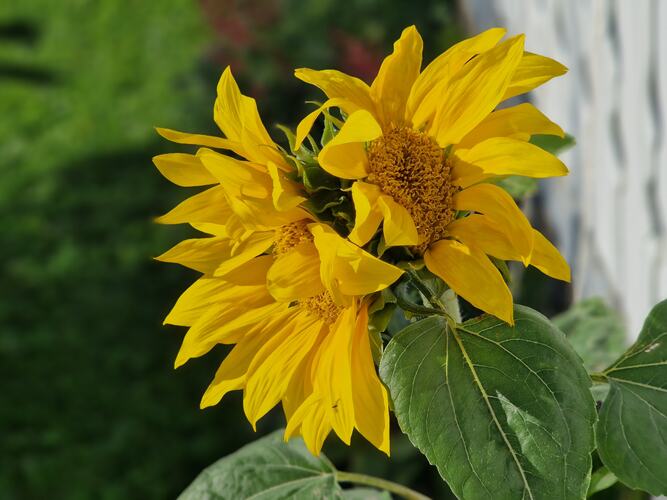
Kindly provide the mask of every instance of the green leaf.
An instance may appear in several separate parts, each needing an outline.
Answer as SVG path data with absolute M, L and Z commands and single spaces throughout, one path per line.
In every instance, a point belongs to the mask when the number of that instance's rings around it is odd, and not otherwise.
M 567 134 L 562 138 L 552 135 L 533 135 L 530 140 L 531 143 L 545 150 L 554 155 L 558 155 L 571 148 L 576 144 L 574 137 L 568 134 Z
M 521 200 L 534 195 L 538 189 L 538 183 L 536 179 L 522 176 L 506 176 L 495 183 L 506 191 L 516 200 Z
M 516 306 L 514 328 L 488 315 L 465 323 L 452 332 L 442 317 L 433 316 L 410 325 L 393 338 L 387 346 L 380 367 L 380 375 L 390 390 L 399 424 L 412 441 L 438 469 L 453 491 L 459 498 L 528 499 L 572 499 L 585 497 L 590 477 L 596 410 L 589 390 L 590 380 L 579 359 L 562 334 L 543 316 L 528 308 Z
M 601 371 L 621 355 L 625 349 L 625 331 L 621 320 L 615 311 L 611 309 L 599 298 L 591 298 L 582 301 L 572 307 L 567 311 L 553 318 L 553 323 L 566 334 L 567 338 L 584 362 L 585 367 L 590 371 Z
M 221 459 L 203 471 L 185 491 L 179 496 L 179 500 L 215 500 L 227 499 L 234 500 L 252 498 L 257 500 L 331 498 L 342 498 L 342 490 L 336 481 L 334 466 L 323 456 L 313 457 L 300 439 L 293 439 L 285 444 L 283 440 L 283 431 L 279 430 L 262 438 Z
M 312 212 L 316 214 L 320 214 L 334 207 L 341 205 L 347 201 L 346 197 L 339 192 L 325 191 L 313 194 L 303 205 Z
M 616 476 L 605 467 L 601 467 L 592 474 L 590 483 L 587 495 L 588 498 L 598 492 L 608 488 L 614 485 L 618 480 Z
M 598 451 L 603 462 L 622 482 L 635 489 L 642 489 L 656 496 L 667 495 L 667 300 L 655 306 L 647 318 L 636 343 L 609 368 L 604 372 L 610 384 L 609 394 L 603 404 L 597 429 Z

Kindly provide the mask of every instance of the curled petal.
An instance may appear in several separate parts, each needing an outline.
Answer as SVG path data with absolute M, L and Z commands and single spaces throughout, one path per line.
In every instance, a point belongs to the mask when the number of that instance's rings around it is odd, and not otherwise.
M 364 110 L 359 110 L 349 116 L 345 123 L 336 136 L 324 146 L 318 156 L 319 162 L 323 169 L 331 174 L 344 179 L 357 179 L 366 177 L 368 173 L 368 159 L 364 143 L 374 140 L 382 134 L 382 130 L 371 114 Z

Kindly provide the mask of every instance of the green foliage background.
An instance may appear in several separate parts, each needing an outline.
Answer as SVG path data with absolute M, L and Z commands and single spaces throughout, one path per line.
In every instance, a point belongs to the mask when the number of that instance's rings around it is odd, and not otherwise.
M 0 294 L 0 497 L 10 499 L 172 499 L 206 466 L 257 437 L 244 419 L 236 393 L 213 410 L 199 411 L 198 402 L 224 352 L 220 350 L 175 372 L 171 366 L 184 331 L 160 325 L 171 304 L 194 277 L 194 273 L 150 260 L 183 237 L 186 229 L 155 226 L 151 220 L 187 194 L 161 178 L 149 158 L 175 148 L 157 138 L 153 126 L 215 133 L 211 117 L 217 77 L 230 61 L 244 89 L 257 97 L 267 124 L 296 121 L 307 97 L 291 73 L 294 66 L 335 66 L 340 55 L 331 41 L 332 25 L 380 51 L 387 50 L 409 16 L 410 2 L 399 2 L 397 11 L 388 12 L 381 0 L 330 1 L 196 2 L 188 0 L 149 2 L 101 0 L 0 2 Z M 392 462 L 359 441 L 351 453 L 335 444 L 326 450 L 340 466 L 394 477 L 398 481 L 422 483 L 427 490 L 441 487 L 436 475 L 406 442 L 394 441 Z M 452 36 L 447 3 L 427 2 L 413 18 L 431 41 L 432 52 L 444 47 Z M 238 44 L 221 26 L 245 23 L 253 36 L 252 44 Z M 261 422 L 260 435 L 282 425 L 282 416 L 276 412 Z M 275 10 L 270 29 L 256 20 L 264 7 Z

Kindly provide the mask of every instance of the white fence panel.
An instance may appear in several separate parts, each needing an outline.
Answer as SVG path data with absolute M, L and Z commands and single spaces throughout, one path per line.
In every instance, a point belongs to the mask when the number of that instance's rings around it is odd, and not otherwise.
M 568 76 L 552 81 L 533 93 L 531 99 L 549 116 L 577 138 L 577 146 L 562 156 L 572 171 L 568 177 L 543 183 L 548 220 L 557 235 L 558 243 L 573 267 L 575 299 L 602 294 L 625 318 L 631 338 L 636 337 L 650 308 L 667 295 L 667 10 L 666 0 L 461 0 L 460 4 L 473 32 L 496 26 L 504 26 L 512 33 L 527 33 L 527 50 L 553 57 L 571 68 Z

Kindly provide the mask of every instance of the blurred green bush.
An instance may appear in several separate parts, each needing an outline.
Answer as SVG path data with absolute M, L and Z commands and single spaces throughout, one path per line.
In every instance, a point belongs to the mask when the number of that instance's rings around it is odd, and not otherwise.
M 433 55 L 453 39 L 451 2 L 422 1 L 418 12 L 412 2 L 371 0 L 299 2 L 295 0 L 246 2 L 169 0 L 154 2 L 98 0 L 26 0 L 0 3 L 0 277 L 0 307 L 0 497 L 12 499 L 79 499 L 174 498 L 205 466 L 255 437 L 241 412 L 239 394 L 208 411 L 198 410 L 199 399 L 215 370 L 216 355 L 194 361 L 176 373 L 171 366 L 184 331 L 160 326 L 171 304 L 194 277 L 189 271 L 155 263 L 150 259 L 181 239 L 186 229 L 155 226 L 150 219 L 172 207 L 185 193 L 161 178 L 150 162 L 151 156 L 176 148 L 157 139 L 153 125 L 216 133 L 211 118 L 216 81 L 225 64 L 231 63 L 245 90 L 257 97 L 267 123 L 295 122 L 305 106 L 305 88 L 291 76 L 294 66 L 341 67 L 369 78 L 401 29 L 410 21 L 418 24 Z M 352 451 L 332 443 L 326 452 L 351 470 L 365 470 L 440 492 L 435 473 L 405 442 L 396 441 L 392 463 L 359 442 Z M 282 417 L 273 413 L 261 424 L 261 434 L 281 425 Z

